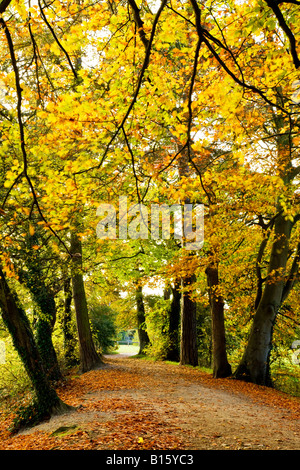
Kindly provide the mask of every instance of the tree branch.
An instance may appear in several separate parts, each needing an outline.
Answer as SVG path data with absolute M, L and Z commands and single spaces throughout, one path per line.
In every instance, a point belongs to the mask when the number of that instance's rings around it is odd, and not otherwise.
M 300 1 L 294 0 L 278 0 L 274 2 L 278 5 L 284 3 L 299 5 L 300 5 Z
M 45 223 L 52 233 L 61 243 L 69 254 L 70 253 L 68 248 L 63 241 L 51 227 L 44 216 L 39 204 L 38 198 L 34 187 L 32 183 L 31 179 L 28 174 L 28 164 L 26 147 L 25 142 L 25 137 L 24 126 L 22 118 L 22 89 L 20 83 L 20 78 L 19 71 L 15 54 L 13 42 L 8 28 L 6 23 L 3 18 L 0 18 L 0 24 L 4 31 L 8 45 L 12 66 L 14 71 L 17 99 L 17 118 L 19 127 L 20 139 L 20 143 L 23 160 L 23 172 L 20 174 L 18 176 L 11 187 L 9 191 L 11 191 L 13 187 L 19 179 L 23 176 L 26 180 L 30 188 L 33 198 L 35 204 L 37 208 L 39 214 L 41 218 Z M 5 201 L 8 199 L 6 194 Z
M 135 180 L 137 196 L 138 198 L 138 202 L 141 203 L 141 198 L 139 190 L 139 181 L 138 177 L 136 173 L 134 156 L 126 133 L 124 127 L 122 127 L 122 129 L 125 140 L 126 145 L 128 149 L 129 153 L 131 157 L 132 168 Z
M 261 272 L 262 271 L 261 264 L 262 258 L 264 254 L 270 235 L 276 219 L 279 214 L 277 214 L 267 223 L 265 223 L 261 215 L 258 216 L 259 221 L 258 225 L 260 225 L 263 230 L 263 235 L 264 237 L 260 245 L 257 255 L 255 269 L 256 267 L 257 285 L 257 290 L 255 302 L 254 307 L 255 305 L 255 310 L 257 309 L 262 295 L 262 286 L 265 281 L 262 277 Z
M 144 30 L 144 23 L 140 15 L 140 10 L 137 5 L 135 1 L 136 0 L 127 0 L 130 5 L 133 11 L 135 21 L 140 38 L 144 45 L 146 50 L 147 50 L 149 45 L 149 41 L 146 36 L 146 34 Z
M 39 99 L 40 103 L 42 103 L 41 90 L 40 91 L 39 74 L 38 61 L 37 52 L 37 46 L 32 30 L 30 21 L 31 17 L 31 13 L 29 19 L 28 23 L 28 27 L 30 36 L 32 42 L 34 59 L 35 65 L 35 70 L 37 87 Z
M 202 27 L 201 22 L 201 13 L 198 5 L 197 0 L 190 0 L 193 9 L 195 13 L 196 21 L 196 27 L 199 38 L 204 42 L 209 50 L 221 66 L 225 71 L 237 84 L 250 91 L 254 93 L 259 95 L 267 104 L 280 110 L 285 114 L 288 114 L 288 111 L 278 104 L 273 102 L 269 99 L 265 95 L 260 89 L 253 85 L 248 84 L 242 79 L 238 78 L 232 70 L 228 66 L 215 50 L 210 41 L 227 51 L 233 58 L 232 52 L 219 40 L 210 34 L 206 29 Z M 235 60 L 234 60 L 237 66 L 240 68 Z M 273 1 L 271 0 L 265 0 L 268 1 Z
M 300 65 L 300 61 L 297 54 L 296 43 L 295 37 L 294 36 L 291 30 L 287 24 L 280 9 L 278 5 L 280 2 L 279 3 L 275 0 L 265 0 L 270 9 L 272 10 L 277 19 L 282 30 L 283 30 L 287 37 L 289 41 L 290 45 L 290 50 L 293 60 L 296 69 L 298 69 Z M 300 4 L 298 1 L 296 4 Z M 286 2 L 289 3 L 293 3 L 291 2 Z
M 66 57 L 67 60 L 69 64 L 73 74 L 76 80 L 78 77 L 77 73 L 76 71 L 69 56 L 69 55 L 58 39 L 54 30 L 48 21 L 41 5 L 40 0 L 38 0 L 38 3 L 41 14 L 42 17 L 57 44 Z
M 221 66 L 226 72 L 237 84 L 250 91 L 254 93 L 259 95 L 264 101 L 272 107 L 276 108 L 280 110 L 285 114 L 288 114 L 288 111 L 278 104 L 273 102 L 265 96 L 265 95 L 260 89 L 253 85 L 249 85 L 235 75 L 221 58 L 212 46 L 207 38 L 203 34 L 203 40 L 210 51 Z
M 151 53 L 152 45 L 154 38 L 156 30 L 157 25 L 161 14 L 168 0 L 162 0 L 159 10 L 157 12 L 153 22 L 151 33 L 144 59 L 144 60 L 139 76 L 137 86 L 130 104 L 121 122 L 112 136 L 106 147 L 101 159 L 100 163 L 86 170 L 82 170 L 77 172 L 76 174 L 84 173 L 91 170 L 100 168 L 105 160 L 108 153 L 112 144 L 123 128 L 137 100 L 139 93 L 141 87 L 143 82 L 145 73 L 148 67 Z
M 3 0 L 0 4 L 0 14 L 4 13 L 7 8 L 11 2 L 13 0 Z
M 257 289 L 255 302 L 254 306 L 255 310 L 256 310 L 258 306 L 261 299 L 262 293 L 262 286 L 264 281 L 261 274 L 261 261 L 270 236 L 270 232 L 267 232 L 267 235 L 264 236 L 264 238 L 261 243 L 258 253 L 256 261 L 256 269 L 257 285 Z

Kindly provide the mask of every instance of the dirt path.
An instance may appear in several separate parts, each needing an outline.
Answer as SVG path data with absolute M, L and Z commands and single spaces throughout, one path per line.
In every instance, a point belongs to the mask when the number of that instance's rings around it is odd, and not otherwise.
M 144 377 L 145 388 L 134 392 L 126 392 L 126 396 L 133 400 L 137 400 L 172 426 L 176 424 L 174 432 L 180 436 L 184 435 L 186 449 L 300 449 L 300 400 L 297 400 L 298 410 L 298 415 L 288 409 L 257 402 L 255 394 L 251 398 L 251 392 L 254 387 L 249 384 L 245 388 L 250 391 L 249 395 L 237 392 L 233 389 L 222 389 L 222 381 L 212 386 L 202 381 L 196 371 L 162 363 L 153 364 L 146 361 L 131 361 L 120 358 L 111 360 L 115 363 L 134 370 L 136 374 Z
M 276 391 L 232 380 L 214 380 L 210 376 L 192 368 L 119 356 L 107 356 L 105 367 L 73 378 L 70 384 L 59 392 L 65 401 L 80 407 L 75 411 L 52 419 L 5 441 L 0 444 L 0 449 L 26 448 L 51 449 L 150 449 L 223 450 L 230 449 L 287 450 L 300 449 L 300 400 L 291 398 Z

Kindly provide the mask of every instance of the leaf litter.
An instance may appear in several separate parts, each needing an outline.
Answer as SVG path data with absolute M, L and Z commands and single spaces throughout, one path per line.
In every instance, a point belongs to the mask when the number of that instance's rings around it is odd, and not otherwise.
M 15 415 L 2 405 L 0 417 L 0 450 L 169 450 L 218 449 L 222 450 L 257 449 L 262 450 L 299 449 L 300 400 L 272 389 L 231 379 L 215 379 L 209 374 L 198 369 L 173 364 L 113 356 L 108 356 L 105 367 L 79 375 L 74 370 L 59 387 L 57 391 L 63 401 L 75 407 L 75 410 L 13 435 L 8 430 Z

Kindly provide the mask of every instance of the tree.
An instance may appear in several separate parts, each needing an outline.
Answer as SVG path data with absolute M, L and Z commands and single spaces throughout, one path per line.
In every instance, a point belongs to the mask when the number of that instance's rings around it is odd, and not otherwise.
M 136 302 L 137 318 L 137 322 L 139 342 L 139 354 L 143 354 L 145 351 L 146 346 L 150 343 L 146 327 L 145 307 L 144 306 L 142 286 L 138 283 L 137 282 L 136 289 Z
M 63 287 L 64 296 L 61 322 L 62 326 L 62 330 L 64 338 L 64 351 L 65 359 L 67 367 L 72 367 L 78 365 L 79 361 L 75 350 L 76 346 L 76 341 L 72 326 L 72 302 L 73 298 L 72 294 L 71 279 L 70 277 L 66 276 L 64 280 L 64 289 Z
M 89 310 L 92 326 L 92 332 L 95 338 L 96 343 L 99 348 L 103 354 L 107 354 L 112 351 L 116 348 L 116 342 L 117 332 L 115 322 L 116 313 L 107 305 L 98 303 L 100 302 L 95 299 Z
M 257 258 L 257 268 L 258 288 L 256 300 L 256 310 L 252 327 L 246 349 L 240 364 L 236 372 L 236 377 L 245 377 L 256 383 L 267 385 L 271 383 L 269 366 L 272 347 L 273 328 L 279 311 L 289 295 L 298 277 L 299 261 L 299 244 L 293 243 L 292 232 L 297 230 L 297 222 L 299 218 L 299 211 L 298 204 L 295 200 L 294 189 L 294 183 L 300 168 L 293 164 L 294 157 L 298 158 L 298 152 L 292 137 L 294 125 L 298 120 L 297 113 L 295 122 L 291 121 L 291 116 L 287 117 L 281 111 L 271 112 L 276 136 L 270 137 L 276 142 L 275 168 L 283 189 L 281 195 L 276 198 L 275 214 L 267 222 L 263 214 L 259 219 L 259 223 L 262 228 L 264 235 Z M 262 262 L 272 231 L 273 235 L 267 263 L 267 271 L 265 276 L 262 275 Z M 277 98 L 283 108 L 285 105 L 282 90 L 277 90 Z
M 185 289 L 182 295 L 181 306 L 181 336 L 180 359 L 180 364 L 184 365 L 186 364 L 194 366 L 198 366 L 197 332 L 196 334 L 196 304 L 195 300 L 191 298 L 189 290 L 187 293 L 186 289 L 189 285 L 195 281 L 195 275 L 190 278 L 184 278 L 182 281 L 182 289 Z
M 16 430 L 20 426 L 38 422 L 53 415 L 68 411 L 70 407 L 61 401 L 54 390 L 50 385 L 30 327 L 29 321 L 16 296 L 11 290 L 6 280 L 2 269 L 0 269 L 0 302 L 2 317 L 5 324 L 12 337 L 14 345 L 31 380 L 36 396 L 36 402 L 31 407 L 27 408 L 27 413 L 20 414 L 20 419 L 16 423 Z
M 222 295 L 219 291 L 220 290 L 219 281 L 218 268 L 217 264 L 212 261 L 207 267 L 205 271 L 207 278 L 208 289 L 211 309 L 212 323 L 212 345 L 213 367 L 213 375 L 215 378 L 226 377 L 230 376 L 232 372 L 230 364 L 228 362 L 227 357 L 225 333 L 224 314 L 224 301 Z
M 25 266 L 17 268 L 18 276 L 19 281 L 23 282 L 29 290 L 36 305 L 39 311 L 37 315 L 36 334 L 36 342 L 48 377 L 50 381 L 58 381 L 62 379 L 62 376 L 58 362 L 57 355 L 52 340 L 52 333 L 55 325 L 56 317 L 55 288 L 48 283 L 42 270 L 43 264 L 43 260 L 40 255 L 40 251 L 32 248 L 34 246 L 38 246 L 39 243 L 37 234 L 28 234 L 28 236 L 26 240 L 27 244 L 24 250 L 23 261 L 25 261 Z
M 95 348 L 91 330 L 88 309 L 82 271 L 82 247 L 81 242 L 76 233 L 71 233 L 71 245 L 70 250 L 72 254 L 72 276 L 73 296 L 76 315 L 76 320 L 79 343 L 80 363 L 80 369 L 82 373 L 86 372 L 92 369 L 100 366 L 103 362 L 100 356 L 97 352 Z
M 166 360 L 178 362 L 180 361 L 180 305 L 181 297 L 180 286 L 180 282 L 176 278 L 173 286 L 172 284 L 170 287 L 172 294 L 172 298 L 169 310 L 168 320 L 168 332 L 167 332 L 169 340 L 166 350 Z

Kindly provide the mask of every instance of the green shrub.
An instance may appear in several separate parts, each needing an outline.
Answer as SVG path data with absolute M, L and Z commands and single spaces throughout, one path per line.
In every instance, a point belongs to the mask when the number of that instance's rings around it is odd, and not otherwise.
M 14 348 L 10 337 L 6 337 L 4 341 L 5 341 L 5 360 L 4 364 L 0 364 L 0 400 L 8 396 L 12 396 L 25 391 L 31 388 L 31 383 L 27 373 L 18 355 L 18 354 Z
M 108 305 L 94 305 L 90 307 L 90 318 L 92 326 L 92 330 L 94 337 L 96 345 L 101 351 L 104 355 L 116 349 L 116 341 L 117 333 L 115 323 L 115 318 L 116 314 Z

